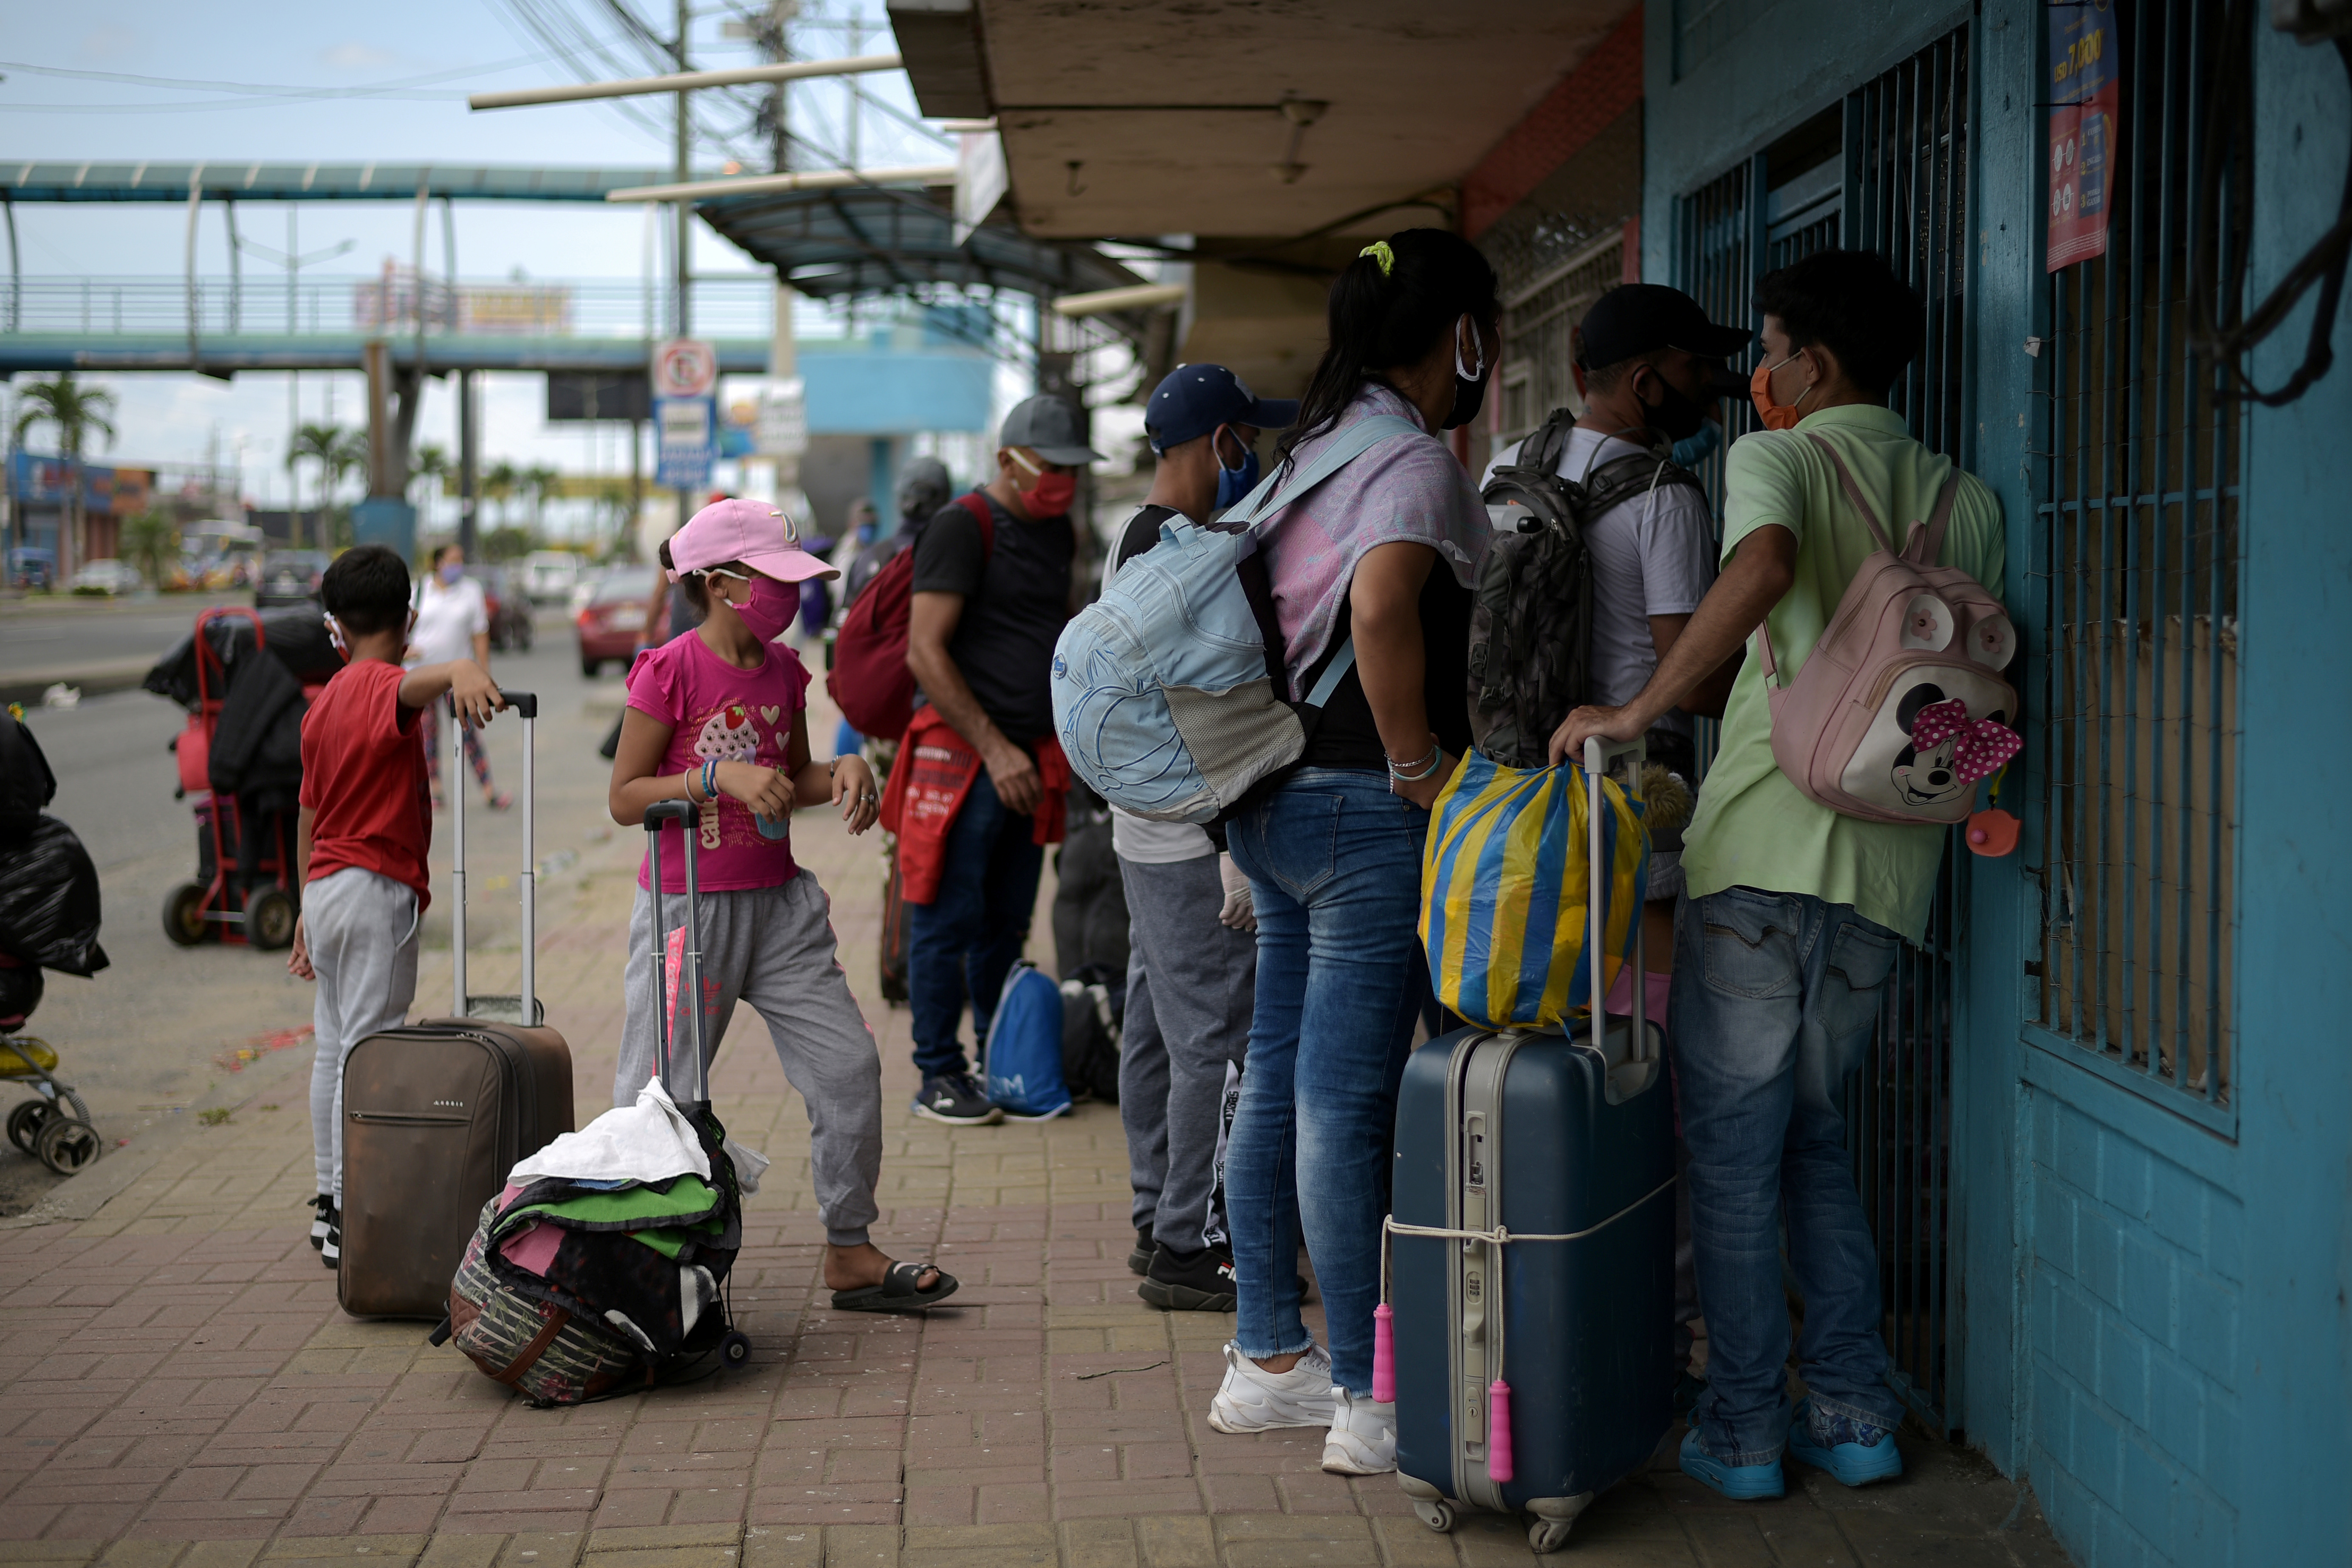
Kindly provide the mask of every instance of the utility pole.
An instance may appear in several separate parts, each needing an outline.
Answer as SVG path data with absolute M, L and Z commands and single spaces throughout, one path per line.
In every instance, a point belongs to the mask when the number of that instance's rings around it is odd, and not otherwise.
M 478 535 L 478 436 L 474 371 L 460 371 L 454 373 L 458 408 L 458 482 L 460 508 L 457 540 L 467 559 L 477 559 Z

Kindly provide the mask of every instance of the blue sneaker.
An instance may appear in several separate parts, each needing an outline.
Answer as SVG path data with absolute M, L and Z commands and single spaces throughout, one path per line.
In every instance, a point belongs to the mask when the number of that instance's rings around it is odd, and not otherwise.
M 1843 1486 L 1857 1487 L 1900 1477 L 1904 1466 L 1891 1430 L 1846 1416 L 1831 1415 L 1813 1406 L 1809 1397 L 1799 1404 L 1793 1413 L 1787 1450 L 1790 1457 L 1828 1472 Z
M 1779 1458 L 1760 1465 L 1732 1466 L 1706 1452 L 1700 1443 L 1696 1429 L 1687 1432 L 1678 1453 L 1683 1472 L 1734 1501 L 1779 1499 L 1785 1495 L 1784 1469 Z

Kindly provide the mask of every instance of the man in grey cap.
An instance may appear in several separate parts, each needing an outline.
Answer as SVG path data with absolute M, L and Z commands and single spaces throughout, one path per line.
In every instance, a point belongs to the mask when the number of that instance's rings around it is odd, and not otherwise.
M 1025 941 L 1042 863 L 1044 840 L 1032 813 L 1049 804 L 1034 751 L 1054 730 L 1049 683 L 1054 645 L 1066 620 L 1076 539 L 1070 514 L 1079 468 L 1101 457 L 1087 444 L 1082 411 L 1063 398 L 1041 394 L 1014 406 L 1000 428 L 997 477 L 970 497 L 941 507 L 916 538 L 907 660 L 926 704 L 975 752 L 981 763 L 940 846 L 937 891 L 927 904 L 909 903 L 908 989 L 915 1061 L 924 1079 L 913 1108 L 920 1115 L 954 1124 L 994 1124 L 1004 1117 L 972 1076 L 959 1031 L 964 999 L 971 999 L 976 1040 L 984 1041 L 996 998 Z M 985 536 L 971 501 L 983 503 L 992 523 Z

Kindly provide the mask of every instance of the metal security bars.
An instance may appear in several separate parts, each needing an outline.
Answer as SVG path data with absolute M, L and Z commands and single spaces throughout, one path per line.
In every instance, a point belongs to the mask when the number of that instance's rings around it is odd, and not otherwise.
M 1595 298 L 1623 279 L 1623 235 L 1622 229 L 1599 238 L 1505 298 L 1501 428 L 1495 434 L 1495 450 L 1518 442 L 1540 424 L 1554 408 L 1581 406 L 1570 371 L 1572 333 Z
M 2227 278 L 2244 234 L 2231 214 L 2247 189 L 2251 131 L 2205 124 L 2224 9 L 2191 0 L 2117 0 L 2122 102 L 2106 253 L 2059 270 L 2047 279 L 2042 492 L 2032 568 L 2049 632 L 2035 662 L 2040 743 L 2027 752 L 2044 821 L 2038 1023 L 2030 1039 L 2219 1131 L 2235 1131 L 2233 967 L 2242 429 L 2237 409 L 2219 395 L 2222 376 L 2190 350 L 2190 256 L 2201 235 L 2217 244 Z M 2209 139 L 2229 148 L 2219 208 L 2200 211 L 2196 174 Z
M 1969 284 L 1972 32 L 1965 26 L 1848 94 L 1822 139 L 1818 120 L 1713 181 L 1681 202 L 1675 239 L 1678 282 L 1715 319 L 1756 324 L 1751 298 L 1757 275 L 1837 244 L 1878 251 L 1918 290 L 1927 308 L 1927 339 L 1889 399 L 1920 441 L 1966 465 L 1972 455 L 1965 308 Z M 1883 1327 L 1897 1389 L 1931 1428 L 1945 1430 L 1949 1407 L 1952 1291 L 1947 1264 L 1950 1218 L 1951 1071 L 1957 961 L 1965 936 L 1969 857 L 1948 841 L 1923 943 L 1902 953 L 1884 1001 L 1876 1042 L 1848 1090 L 1846 1113 L 1858 1189 L 1880 1253 Z M 1727 403 L 1727 437 L 1756 428 L 1752 408 Z M 1703 473 L 1720 508 L 1721 460 Z M 1703 751 L 1711 750 L 1714 726 L 1703 726 Z
M 1849 1137 L 1862 1200 L 1878 1246 L 1885 1331 L 1897 1387 L 1928 1424 L 1942 1428 L 1949 1410 L 1952 1293 L 1947 1266 L 1950 1217 L 1951 1082 L 1956 976 L 1966 929 L 1970 855 L 1958 847 L 1957 832 L 1949 835 L 1923 943 L 1902 950 L 1884 1001 L 1877 1042 L 1848 1091 Z M 1845 110 L 1845 244 L 1880 253 L 1918 291 L 1927 308 L 1926 339 L 1888 399 L 1921 443 L 1967 466 L 1971 459 L 1969 368 L 1964 329 L 1969 267 L 1970 34 L 1963 26 L 1848 96 Z

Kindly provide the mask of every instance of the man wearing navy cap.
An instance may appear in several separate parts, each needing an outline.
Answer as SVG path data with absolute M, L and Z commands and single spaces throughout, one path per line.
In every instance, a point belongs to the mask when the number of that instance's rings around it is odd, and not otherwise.
M 1129 1147 L 1136 1247 L 1129 1259 L 1143 1300 L 1165 1310 L 1233 1311 L 1234 1291 L 1230 1244 L 1220 1217 L 1210 1213 L 1215 1149 L 1229 1069 L 1240 1066 L 1245 1052 L 1254 1003 L 1255 946 L 1247 882 L 1197 825 L 1148 821 L 1113 809 L 1113 836 L 1130 914 L 1130 953 L 1119 1071 L 1120 1109 Z M 1107 588 L 1122 564 L 1157 543 L 1162 525 L 1202 521 L 1243 498 L 1257 482 L 1259 434 L 1295 423 L 1297 401 L 1259 399 L 1231 370 L 1214 363 L 1181 366 L 1160 382 L 1146 406 L 1147 434 L 1159 462 L 1146 501 L 1116 528 L 1103 578 Z

